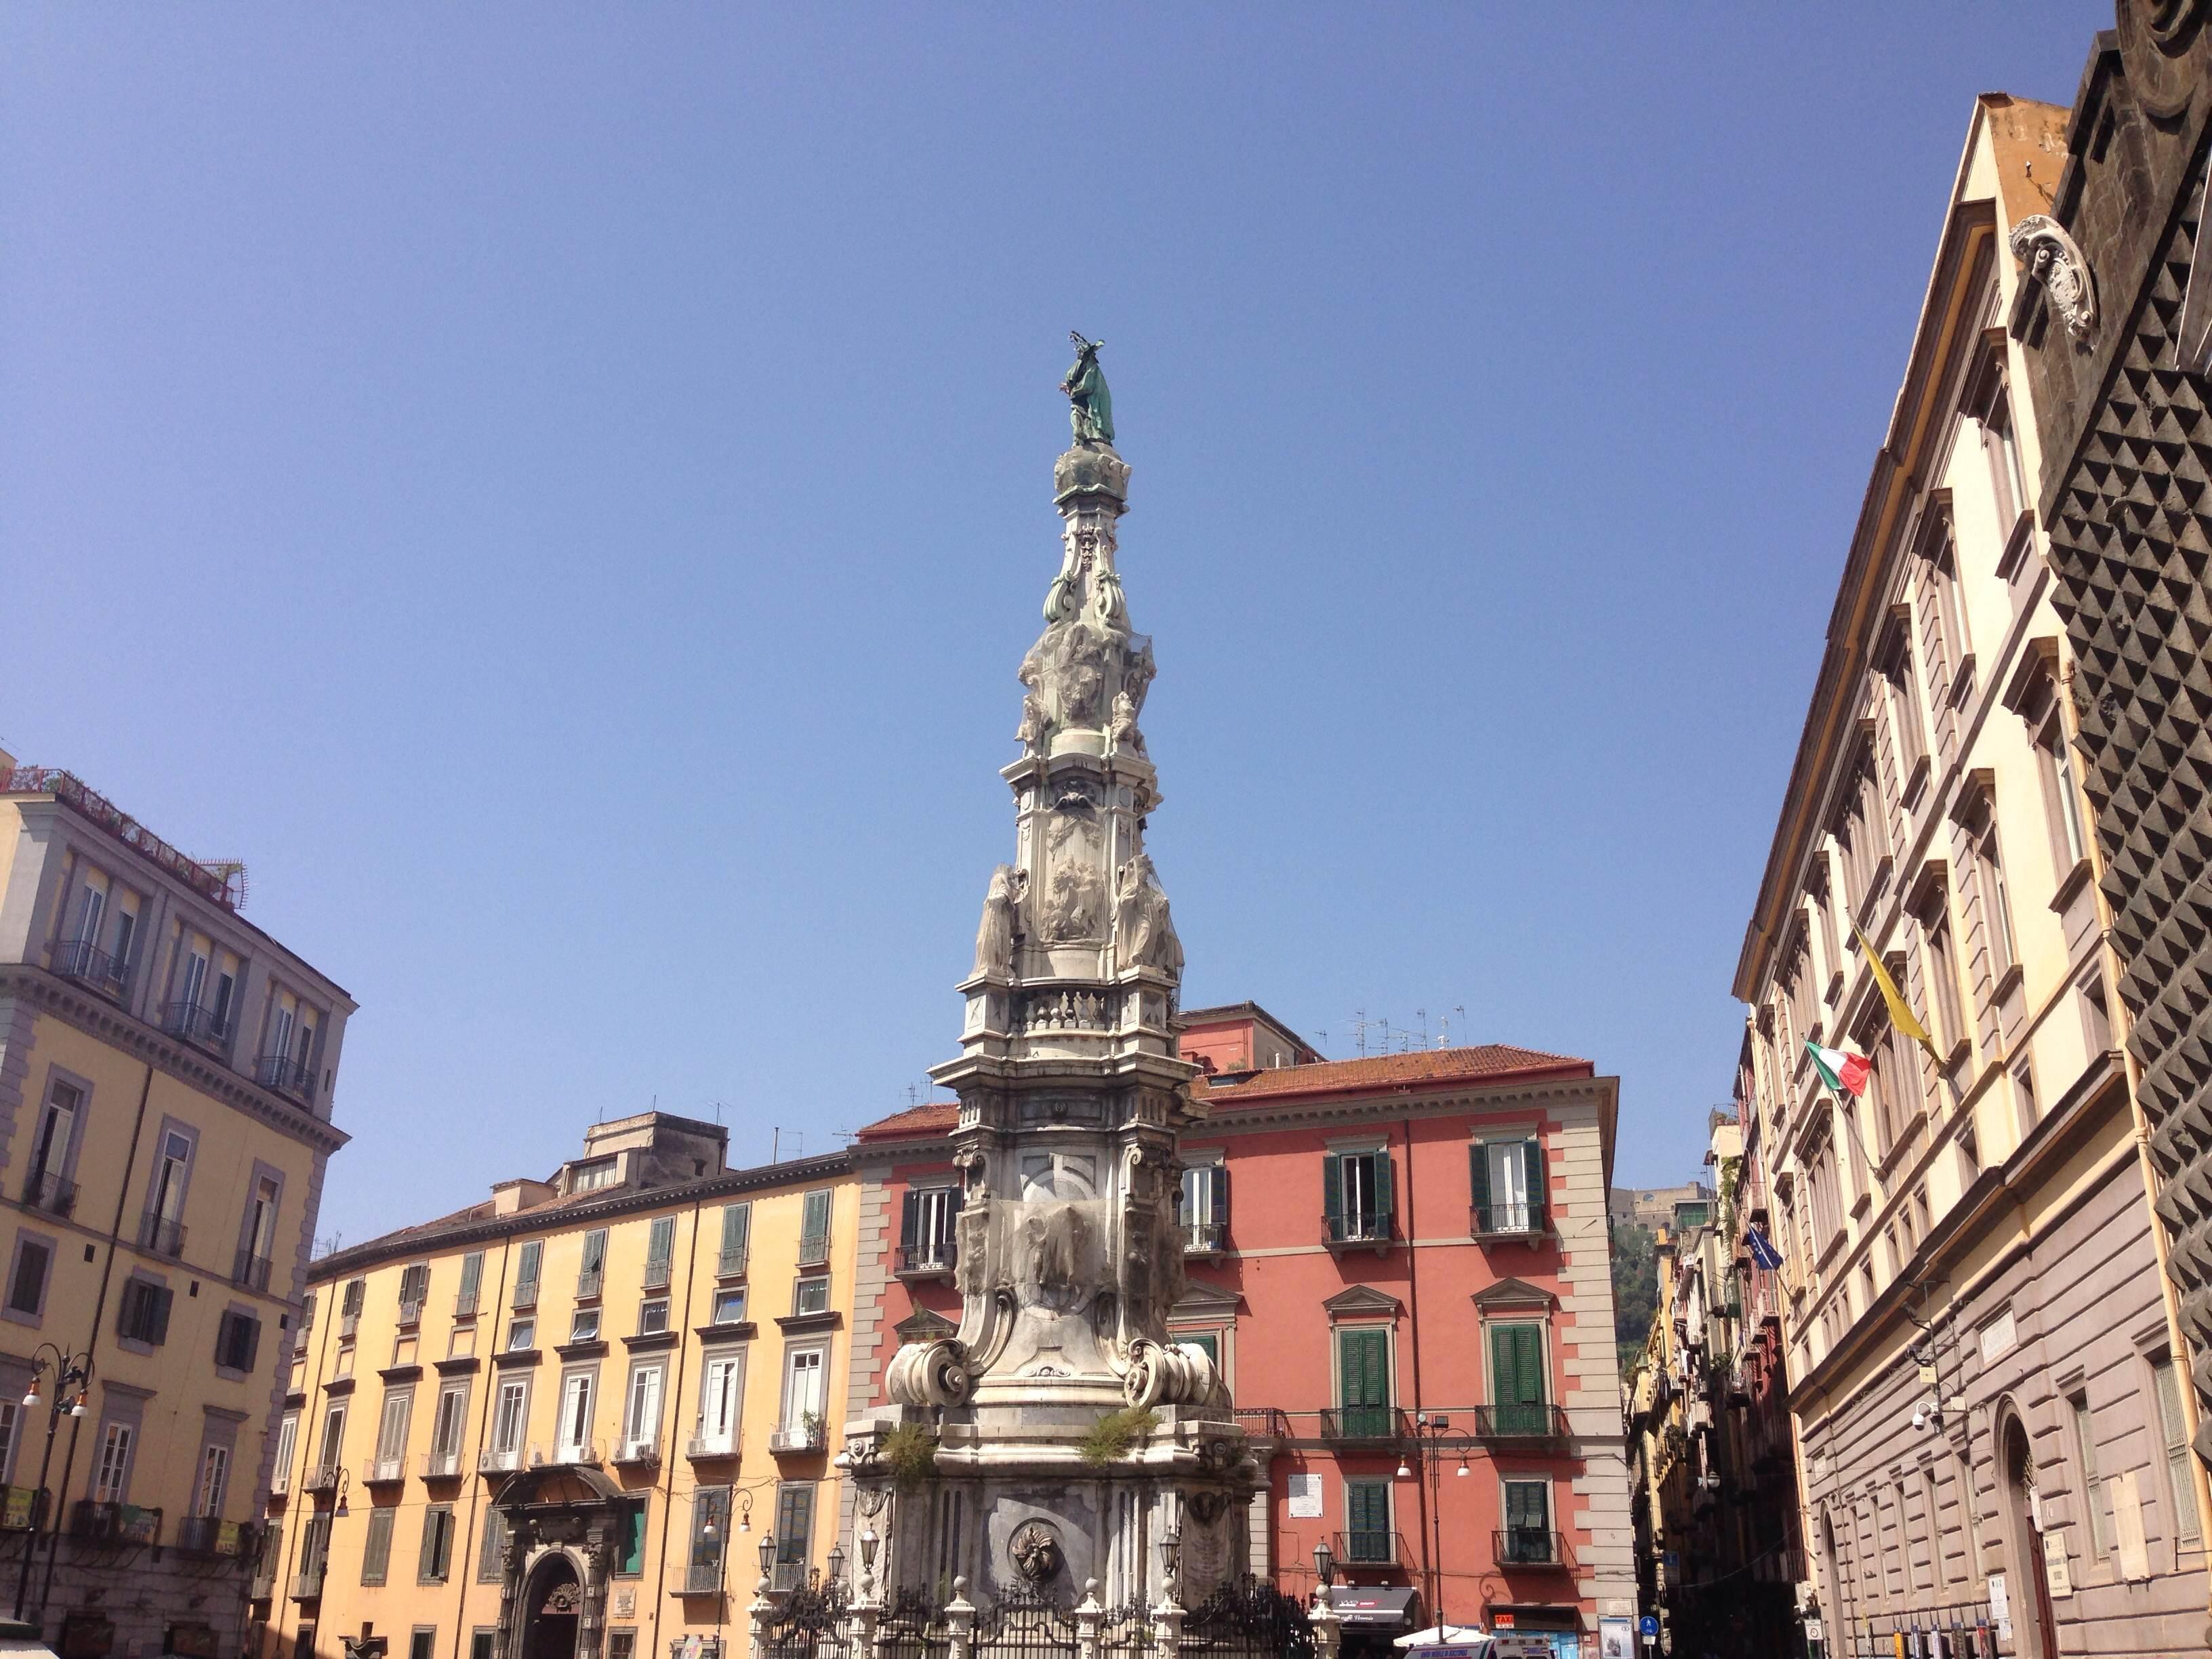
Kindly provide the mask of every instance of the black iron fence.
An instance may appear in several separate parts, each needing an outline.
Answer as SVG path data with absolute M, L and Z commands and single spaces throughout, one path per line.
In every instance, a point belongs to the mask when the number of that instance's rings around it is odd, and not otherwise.
M 978 1620 L 974 1637 L 974 1651 L 979 1659 L 1074 1659 L 1078 1650 L 1078 1629 L 1072 1612 L 1048 1595 L 1030 1589 L 1010 1590 Z
M 1312 1626 L 1304 1607 L 1294 1598 L 1249 1577 L 1240 1583 L 1224 1585 L 1188 1612 L 1183 1622 L 1180 1654 L 1197 1659 L 1311 1659 L 1316 1648 Z

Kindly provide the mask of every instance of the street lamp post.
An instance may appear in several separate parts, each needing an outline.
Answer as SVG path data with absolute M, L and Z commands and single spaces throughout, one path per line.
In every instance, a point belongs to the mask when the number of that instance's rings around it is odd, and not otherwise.
M 1431 1558 L 1435 1577 L 1435 1623 L 1441 1632 L 1449 1629 L 1444 1605 L 1445 1575 L 1442 1548 L 1441 1483 L 1445 1436 L 1449 1431 L 1449 1419 L 1444 1413 L 1416 1413 L 1414 1426 L 1416 1443 L 1415 1456 L 1422 1460 L 1422 1472 L 1428 1479 L 1431 1488 L 1430 1516 L 1434 1549 Z M 1470 1472 L 1462 1449 L 1457 1476 L 1467 1477 Z M 1411 1476 L 1414 1472 L 1402 1461 L 1397 1473 L 1401 1479 Z
M 43 1533 L 48 1498 L 46 1484 L 49 1474 L 55 1436 L 63 1416 L 82 1418 L 85 1409 L 85 1385 L 88 1382 L 91 1365 L 89 1353 L 71 1356 L 52 1343 L 42 1343 L 30 1360 L 33 1376 L 21 1402 L 26 1410 L 40 1403 L 40 1378 L 51 1371 L 53 1380 L 48 1425 L 33 1504 L 31 1534 L 24 1553 L 14 1607 L 14 1616 L 20 1620 L 24 1617 L 32 1565 Z

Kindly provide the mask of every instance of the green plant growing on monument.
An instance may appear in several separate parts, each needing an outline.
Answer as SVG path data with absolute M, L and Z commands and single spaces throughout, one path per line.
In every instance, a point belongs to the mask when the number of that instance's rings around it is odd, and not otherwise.
M 890 1473 L 896 1488 L 902 1493 L 911 1492 L 935 1474 L 934 1457 L 940 1443 L 937 1435 L 918 1424 L 902 1424 L 890 1431 L 878 1447 L 878 1456 Z
M 1104 1467 L 1127 1455 L 1139 1441 L 1150 1434 L 1160 1421 L 1156 1412 L 1147 1407 L 1132 1407 L 1102 1415 L 1078 1443 L 1079 1455 L 1085 1463 L 1093 1467 Z

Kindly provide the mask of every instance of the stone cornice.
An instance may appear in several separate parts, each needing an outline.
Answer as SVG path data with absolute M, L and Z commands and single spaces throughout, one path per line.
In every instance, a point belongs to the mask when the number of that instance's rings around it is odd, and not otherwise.
M 337 1127 L 245 1079 L 219 1060 L 161 1031 L 99 996 L 44 969 L 26 963 L 0 963 L 0 995 L 18 994 L 37 1009 L 128 1053 L 195 1089 L 237 1109 L 327 1157 L 345 1146 L 350 1138 Z
M 1585 1076 L 1486 1085 L 1472 1079 L 1412 1086 L 1404 1092 L 1377 1092 L 1364 1096 L 1291 1097 L 1267 1104 L 1226 1101 L 1215 1103 L 1202 1124 L 1185 1131 L 1201 1139 L 1251 1130 L 1273 1130 L 1287 1126 L 1499 1113 L 1569 1102 L 1601 1107 L 1617 1088 L 1617 1078 Z

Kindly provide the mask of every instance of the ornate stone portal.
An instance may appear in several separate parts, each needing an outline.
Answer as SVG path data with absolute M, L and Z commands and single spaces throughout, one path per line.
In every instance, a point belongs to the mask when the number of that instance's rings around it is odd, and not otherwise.
M 1115 556 L 1130 469 L 1111 447 L 1109 424 L 1060 457 L 1054 472 L 1063 555 L 1044 598 L 1045 629 L 1022 663 L 1021 757 L 1001 771 L 1016 799 L 1016 858 L 989 878 L 969 979 L 961 1056 L 932 1073 L 958 1096 L 957 1333 L 902 1346 L 885 1375 L 893 1404 L 849 1426 L 845 1460 L 854 1481 L 862 1598 L 947 1600 L 957 1577 L 984 1608 L 1013 1595 L 1073 1603 L 1095 1578 L 1108 1605 L 1197 1598 L 1247 1570 L 1245 1510 L 1257 1476 L 1219 1377 L 1204 1352 L 1170 1344 L 1164 1319 L 1184 1285 L 1176 1208 L 1178 1131 L 1202 1116 L 1170 1032 L 1184 957 L 1143 838 L 1161 797 L 1138 722 L 1154 671 L 1150 640 L 1131 631 Z M 1079 435 L 1107 396 L 1091 345 L 1071 384 Z M 1158 1547 L 1176 1538 L 1173 1568 Z

